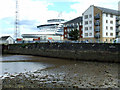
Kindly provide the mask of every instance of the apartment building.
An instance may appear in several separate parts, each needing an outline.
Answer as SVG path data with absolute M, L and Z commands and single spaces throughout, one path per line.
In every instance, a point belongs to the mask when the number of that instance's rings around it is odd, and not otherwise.
M 82 41 L 83 36 L 82 35 L 82 20 L 83 22 L 82 18 L 83 19 L 80 15 L 80 17 L 78 17 L 69 21 L 65 22 L 64 25 L 64 40 L 68 40 L 72 37 L 69 36 L 69 32 L 72 30 L 76 29 L 79 30 L 79 36 L 78 36 L 80 41 Z
M 94 42 L 109 43 L 113 42 L 115 39 L 116 38 L 120 37 L 120 12 L 118 10 L 114 10 L 106 8 L 99 7 L 97 6 L 91 5 L 83 14 L 83 36 L 84 40 L 86 40 L 90 42 Z

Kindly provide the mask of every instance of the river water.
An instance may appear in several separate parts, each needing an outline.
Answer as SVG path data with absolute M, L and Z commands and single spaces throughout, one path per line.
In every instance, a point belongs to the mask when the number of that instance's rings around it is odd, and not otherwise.
M 39 57 L 35 56 L 23 55 L 3 55 L 1 60 L 0 58 L 0 68 L 1 66 L 0 70 L 1 72 L 2 70 L 1 75 L 3 75 L 7 72 L 11 74 L 22 73 L 32 71 L 34 71 L 47 68 L 48 67 L 55 66 L 51 63 L 47 63 L 47 61 L 51 59 L 52 61 L 52 58 Z M 44 63 L 43 61 L 44 59 Z
M 0 58 L 0 71 L 2 71 L 0 74 L 1 75 L 3 75 L 8 72 L 8 73 L 13 74 L 28 72 L 30 71 L 31 72 L 35 72 L 33 71 L 44 69 L 50 67 L 52 67 L 65 64 L 66 63 L 74 63 L 74 61 L 67 60 L 55 58 L 50 58 L 37 56 L 25 55 L 3 55 L 1 60 Z

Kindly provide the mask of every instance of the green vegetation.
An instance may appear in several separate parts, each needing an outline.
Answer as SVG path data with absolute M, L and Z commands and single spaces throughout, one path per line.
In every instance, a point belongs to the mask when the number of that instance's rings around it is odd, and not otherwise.
M 79 36 L 79 31 L 77 29 L 73 29 L 72 32 L 71 30 L 69 34 L 70 38 L 68 39 L 73 40 L 78 40 Z

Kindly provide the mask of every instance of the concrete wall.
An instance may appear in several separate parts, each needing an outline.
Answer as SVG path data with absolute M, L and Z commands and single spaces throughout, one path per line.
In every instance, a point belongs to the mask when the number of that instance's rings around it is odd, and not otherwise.
M 95 43 L 97 44 L 85 43 L 73 43 L 75 44 L 67 43 L 42 43 L 40 44 L 17 44 L 9 45 L 8 48 L 7 53 L 16 54 L 20 54 L 35 55 L 44 56 L 53 57 L 62 58 L 78 60 L 97 61 L 101 61 L 114 62 L 120 62 L 120 44 L 104 44 L 100 43 L 102 44 Z

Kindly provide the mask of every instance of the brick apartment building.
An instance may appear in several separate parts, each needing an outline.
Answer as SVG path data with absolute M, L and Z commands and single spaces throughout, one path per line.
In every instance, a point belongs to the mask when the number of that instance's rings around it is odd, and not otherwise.
M 82 34 L 82 20 L 83 22 L 82 17 L 78 17 L 76 18 L 71 20 L 64 23 L 64 40 L 69 40 L 70 38 L 69 33 L 70 31 L 75 29 L 79 30 L 79 40 L 81 41 L 83 37 Z

